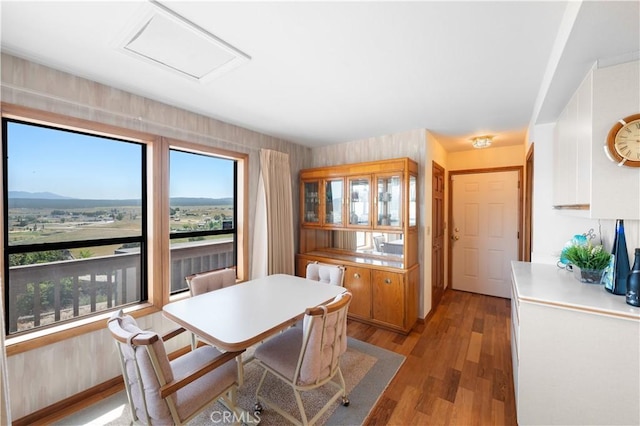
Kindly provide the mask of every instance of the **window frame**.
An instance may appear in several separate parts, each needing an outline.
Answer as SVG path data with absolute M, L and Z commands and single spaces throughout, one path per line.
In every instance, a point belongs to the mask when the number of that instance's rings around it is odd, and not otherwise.
M 140 285 L 138 289 L 141 301 L 146 301 L 148 297 L 147 285 L 141 285 L 147 281 L 147 222 L 148 217 L 147 200 L 147 186 L 145 181 L 147 162 L 146 152 L 147 144 L 141 142 L 114 136 L 99 135 L 85 129 L 77 129 L 73 130 L 54 125 L 38 123 L 32 121 L 1 116 L 2 125 L 3 181 L 8 183 L 8 170 L 3 167 L 9 163 L 9 144 L 8 135 L 4 135 L 11 123 L 55 131 L 100 138 L 107 139 L 116 143 L 134 143 L 140 151 L 140 191 L 141 212 L 140 235 L 89 239 L 75 239 L 71 241 L 62 241 L 45 243 L 6 245 L 4 249 L 4 266 L 2 272 L 5 282 L 9 283 L 10 267 L 8 260 L 12 254 L 28 253 L 79 248 L 89 248 L 134 242 L 140 243 Z M 89 316 L 99 315 L 102 311 L 96 312 L 65 320 L 58 321 L 49 325 L 41 325 L 29 330 L 15 331 L 11 336 L 31 333 L 37 330 L 73 322 Z M 7 301 L 10 296 L 10 288 L 8 284 L 3 290 L 3 294 L 5 310 L 5 333 L 9 338 L 8 331 L 11 326 L 10 315 Z M 3 225 L 7 223 L 9 212 L 8 202 L 9 196 L 9 189 L 3 183 Z M 139 305 L 140 301 L 122 304 L 117 306 L 123 308 L 134 305 Z M 7 229 L 3 229 L 3 242 L 7 243 L 9 238 Z
M 147 194 L 147 214 L 145 228 L 147 239 L 147 264 L 143 266 L 147 271 L 147 300 L 123 309 L 129 314 L 137 318 L 160 312 L 165 304 L 188 296 L 188 292 L 171 296 L 169 274 L 170 270 L 169 211 L 169 149 L 171 148 L 236 160 L 237 171 L 235 224 L 236 236 L 236 268 L 238 280 L 246 280 L 248 275 L 248 253 L 249 249 L 248 226 L 248 154 L 219 148 L 220 141 L 204 134 L 185 131 L 184 133 L 198 140 L 194 142 L 170 138 L 160 135 L 166 130 L 143 131 L 2 102 L 0 106 L 0 115 L 4 118 L 117 139 L 146 144 L 146 175 L 143 183 Z M 17 335 L 5 336 L 5 346 L 8 357 L 83 334 L 105 329 L 106 319 L 111 315 L 111 311 L 41 328 Z M 0 211 L 3 216 L 0 222 L 0 230 L 4 236 L 5 199 L 0 196 Z M 5 255 L 0 257 L 1 284 L 5 283 Z M 128 122 L 132 127 L 139 128 L 139 121 L 132 116 Z M 5 168 L 2 161 L 0 167 Z
M 233 194 L 234 201 L 233 206 L 233 228 L 230 230 L 226 229 L 214 230 L 192 231 L 187 232 L 171 233 L 169 224 L 169 245 L 171 245 L 171 240 L 201 236 L 227 235 L 232 233 L 233 237 L 233 251 L 234 267 L 237 267 L 238 259 L 238 245 L 237 238 L 238 234 L 236 225 L 238 216 L 238 212 L 237 208 L 238 202 L 238 167 L 239 160 L 225 156 L 220 155 L 205 151 L 201 149 L 196 151 L 192 149 L 187 149 L 183 146 L 179 145 L 174 145 L 170 143 L 168 147 L 169 158 L 172 151 L 189 154 L 198 155 L 233 161 L 233 183 L 234 187 Z M 173 295 L 170 288 L 169 293 L 171 298 L 180 294 L 188 291 L 188 287 L 183 289 L 173 293 Z M 169 272 L 170 280 L 173 275 L 171 271 Z M 194 271 L 194 273 L 204 272 L 206 271 Z M 169 198 L 171 195 L 169 190 Z M 172 250 L 169 247 L 169 252 Z

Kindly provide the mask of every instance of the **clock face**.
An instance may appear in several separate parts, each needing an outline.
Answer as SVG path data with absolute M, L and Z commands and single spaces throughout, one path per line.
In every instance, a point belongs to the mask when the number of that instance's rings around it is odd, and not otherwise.
M 637 119 L 626 124 L 618 131 L 615 137 L 614 146 L 617 153 L 623 158 L 628 160 L 640 162 L 640 119 Z
M 615 123 L 610 130 L 605 145 L 605 150 L 610 160 L 614 161 L 618 166 L 633 167 L 640 167 L 640 114 L 635 114 L 624 118 Z

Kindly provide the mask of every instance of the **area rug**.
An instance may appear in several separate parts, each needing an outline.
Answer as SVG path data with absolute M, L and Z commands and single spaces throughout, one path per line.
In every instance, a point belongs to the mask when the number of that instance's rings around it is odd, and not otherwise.
M 361 425 L 406 358 L 395 353 L 349 337 L 347 351 L 341 359 L 341 368 L 345 378 L 350 404 L 347 408 L 336 402 L 319 420 L 317 425 Z M 83 425 L 102 425 L 117 426 L 130 424 L 130 416 L 125 393 L 119 393 L 97 404 L 67 418 L 57 424 L 66 426 Z M 244 382 L 238 393 L 238 405 L 247 410 L 252 411 L 255 401 L 255 391 L 263 370 L 252 361 L 244 366 Z M 261 390 L 298 419 L 299 415 L 292 390 L 269 374 Z M 308 418 L 312 417 L 324 404 L 333 389 L 327 386 L 313 391 L 301 393 Z M 191 426 L 209 425 L 225 423 L 222 418 L 225 409 L 219 403 L 215 403 L 187 424 Z M 287 424 L 287 420 L 268 407 L 264 407 L 263 411 L 260 415 L 260 425 L 265 426 Z

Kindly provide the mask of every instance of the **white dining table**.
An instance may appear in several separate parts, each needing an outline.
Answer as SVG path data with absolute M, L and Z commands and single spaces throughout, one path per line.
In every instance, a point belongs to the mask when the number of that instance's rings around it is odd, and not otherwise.
M 194 333 L 201 339 L 222 350 L 231 351 L 243 350 L 288 327 L 303 317 L 306 309 L 331 301 L 339 294 L 346 291 L 344 287 L 318 282 L 295 276 L 283 274 L 277 274 L 251 280 L 210 292 L 176 301 L 163 306 L 163 315 Z

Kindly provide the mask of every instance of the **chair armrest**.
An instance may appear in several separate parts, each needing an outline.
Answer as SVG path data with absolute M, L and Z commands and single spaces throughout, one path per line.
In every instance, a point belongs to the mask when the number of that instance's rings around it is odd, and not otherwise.
M 187 375 L 179 380 L 175 380 L 166 384 L 160 388 L 160 394 L 161 398 L 165 398 L 199 378 L 224 364 L 242 354 L 246 350 L 241 350 L 243 351 L 229 352 L 222 353 L 197 370 L 191 372 Z
M 187 330 L 183 327 L 179 327 L 166 333 L 162 336 L 162 340 L 164 341 L 168 341 L 168 340 L 177 336 L 183 332 Z
M 147 345 L 155 343 L 159 338 L 161 338 L 163 342 L 175 337 L 185 331 L 186 331 L 183 327 L 179 327 L 166 333 L 160 337 L 156 334 L 155 333 L 150 336 L 143 333 L 142 332 L 143 336 L 137 335 L 132 339 L 132 343 L 136 345 Z M 127 339 L 115 337 L 116 339 L 124 343 L 128 343 Z

